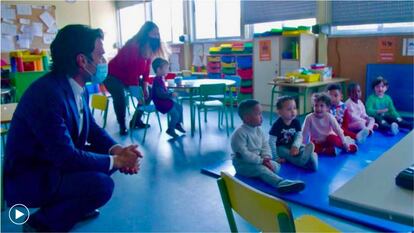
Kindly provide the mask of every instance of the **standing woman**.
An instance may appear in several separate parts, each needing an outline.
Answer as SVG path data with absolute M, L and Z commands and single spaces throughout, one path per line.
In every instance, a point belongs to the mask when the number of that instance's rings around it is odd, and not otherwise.
M 139 98 L 139 86 L 141 86 L 146 100 L 150 99 L 149 93 L 147 88 L 150 70 L 151 62 L 152 59 L 157 56 L 164 56 L 164 51 L 161 45 L 159 30 L 157 25 L 151 21 L 147 21 L 140 29 L 137 34 L 127 41 L 127 43 L 123 46 L 115 57 L 108 63 L 108 76 L 104 83 L 106 87 L 112 96 L 113 100 L 114 108 L 118 122 L 120 126 L 120 135 L 126 135 L 128 132 L 126 126 L 125 119 L 127 102 L 128 100 L 125 95 L 125 90 L 129 90 L 132 95 Z M 143 112 L 137 110 L 134 114 L 134 119 L 136 116 L 136 125 L 130 125 L 130 127 L 137 128 L 145 128 L 150 126 L 145 124 L 144 124 L 141 119 Z

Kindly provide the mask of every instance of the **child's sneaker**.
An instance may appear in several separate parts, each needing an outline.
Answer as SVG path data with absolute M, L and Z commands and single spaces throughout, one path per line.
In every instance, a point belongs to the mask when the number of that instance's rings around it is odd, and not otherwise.
M 355 144 L 350 144 L 347 149 L 347 152 L 352 153 L 356 153 L 358 149 L 357 145 Z
M 307 144 L 306 144 L 303 149 L 301 160 L 301 163 L 304 165 L 308 162 L 313 153 L 315 149 L 315 147 L 313 143 L 311 142 Z
M 178 123 L 175 128 L 177 130 L 182 133 L 186 133 L 186 132 L 180 123 Z
M 356 141 L 359 145 L 360 144 L 364 143 L 369 134 L 370 134 L 369 129 L 365 128 L 364 128 L 358 132 L 356 136 Z
M 305 187 L 305 183 L 303 181 L 297 180 L 291 180 L 285 179 L 281 181 L 280 181 L 276 188 L 278 192 L 283 193 L 294 193 L 302 191 Z
M 308 161 L 305 165 L 305 167 L 313 171 L 316 171 L 318 168 L 318 158 L 316 153 L 314 152 L 313 152 Z
M 390 129 L 392 134 L 395 135 L 397 135 L 399 132 L 399 128 L 397 123 L 393 122 L 391 125 Z
M 167 134 L 174 138 L 176 138 L 180 136 L 176 134 L 174 129 L 167 129 L 166 132 Z
M 327 155 L 330 155 L 335 156 L 341 153 L 341 150 L 339 148 L 332 146 L 328 147 L 327 147 L 321 152 Z

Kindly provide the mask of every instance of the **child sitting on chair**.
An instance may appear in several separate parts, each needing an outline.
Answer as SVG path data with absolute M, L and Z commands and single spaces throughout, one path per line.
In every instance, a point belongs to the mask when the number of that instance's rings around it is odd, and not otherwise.
M 282 193 L 297 192 L 303 190 L 305 186 L 304 182 L 297 180 L 290 180 L 281 178 L 276 174 L 280 168 L 280 164 L 272 160 L 270 148 L 267 140 L 263 132 L 260 127 L 262 123 L 262 112 L 261 107 L 258 101 L 250 99 L 251 100 L 245 100 L 240 103 L 238 109 L 238 113 L 243 122 L 243 124 L 236 129 L 231 138 L 231 145 L 233 152 L 233 164 L 237 173 L 244 176 L 251 177 L 257 177 L 276 188 L 277 191 Z
M 306 145 L 302 144 L 302 136 L 301 125 L 298 119 L 296 119 L 297 113 L 296 103 L 294 98 L 290 96 L 284 96 L 279 98 L 276 104 L 277 112 L 280 117 L 278 119 L 273 125 L 269 133 L 269 142 L 273 158 L 280 163 L 287 161 L 297 166 L 312 170 L 317 170 L 318 162 L 316 153 L 314 153 L 314 146 L 311 142 Z
M 183 133 L 187 132 L 182 128 L 183 116 L 183 110 L 182 106 L 172 99 L 176 97 L 176 93 L 168 91 L 165 84 L 164 76 L 168 73 L 169 67 L 169 63 L 164 59 L 160 58 L 156 58 L 152 63 L 152 67 L 156 75 L 153 82 L 152 89 L 152 96 L 154 104 L 157 110 L 163 114 L 167 113 L 170 115 L 170 119 L 168 123 L 168 128 L 166 133 L 174 138 L 178 137 L 175 131 L 175 129 Z
M 330 96 L 331 101 L 330 112 L 335 118 L 338 122 L 342 129 L 345 136 L 348 136 L 355 140 L 359 143 L 363 143 L 366 139 L 369 134 L 369 130 L 365 128 L 361 128 L 357 130 L 352 131 L 349 126 L 350 122 L 350 118 L 348 106 L 342 101 L 342 87 L 338 84 L 330 84 L 327 88 L 328 95 Z
M 348 152 L 354 153 L 357 151 L 357 147 L 353 139 L 345 136 L 337 121 L 333 115 L 329 113 L 329 108 L 331 105 L 331 101 L 329 96 L 323 93 L 318 93 L 320 94 L 315 94 L 313 98 L 314 102 L 313 108 L 314 112 L 307 115 L 304 121 L 302 130 L 303 134 L 303 143 L 307 143 L 310 141 L 315 144 L 315 152 L 319 154 L 320 153 L 331 155 L 337 155 L 337 148 L 341 148 Z
M 347 110 L 347 115 L 349 120 L 348 124 L 348 128 L 354 132 L 358 132 L 359 135 L 361 132 L 365 132 L 362 134 L 365 136 L 367 130 L 368 134 L 366 135 L 372 135 L 374 127 L 378 127 L 373 117 L 369 117 L 366 112 L 365 107 L 361 100 L 361 92 L 360 85 L 356 83 L 350 83 L 348 86 L 347 91 L 349 98 L 346 102 Z
M 378 125 L 380 131 L 386 132 L 390 132 L 395 135 L 399 133 L 399 127 L 404 128 L 411 130 L 413 127 L 412 122 L 407 122 L 402 119 L 397 111 L 394 106 L 393 101 L 390 96 L 384 93 L 388 90 L 388 81 L 380 76 L 375 79 L 372 83 L 372 87 L 375 93 L 369 96 L 366 102 L 367 114 L 375 118 L 375 121 Z

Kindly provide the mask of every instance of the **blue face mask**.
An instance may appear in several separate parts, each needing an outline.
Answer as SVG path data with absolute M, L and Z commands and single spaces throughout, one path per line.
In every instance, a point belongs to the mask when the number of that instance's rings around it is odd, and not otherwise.
M 103 82 L 106 78 L 108 73 L 108 64 L 106 63 L 100 63 L 96 65 L 94 64 L 95 68 L 96 66 L 96 70 L 95 74 L 92 74 L 89 70 L 85 69 L 91 76 L 91 82 L 95 84 L 99 84 Z

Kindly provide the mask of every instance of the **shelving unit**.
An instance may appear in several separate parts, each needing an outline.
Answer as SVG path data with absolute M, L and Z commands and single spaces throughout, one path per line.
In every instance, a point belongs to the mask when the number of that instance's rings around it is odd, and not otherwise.
M 310 67 L 310 65 L 316 62 L 316 36 L 313 34 L 305 33 L 301 33 L 296 35 L 288 35 L 284 36 L 280 35 L 273 36 L 259 37 L 254 38 L 253 42 L 254 46 L 254 67 L 253 67 L 255 79 L 253 81 L 254 90 L 253 97 L 259 101 L 266 110 L 269 110 L 272 90 L 272 86 L 267 84 L 270 82 L 277 76 L 282 76 L 289 72 L 296 70 L 302 67 Z M 260 53 L 259 55 L 261 41 L 270 41 L 271 59 L 264 61 L 260 59 Z M 302 100 L 298 100 L 301 107 L 303 103 Z M 311 106 L 308 103 L 307 106 Z
M 230 44 L 225 44 L 224 49 L 225 53 L 217 53 L 217 51 L 224 51 L 219 49 L 222 47 L 215 47 L 210 51 L 210 55 L 207 56 L 207 70 L 209 78 L 226 78 L 226 75 L 236 75 L 240 76 L 241 80 L 240 90 L 238 98 L 239 102 L 245 99 L 253 98 L 253 92 L 254 88 L 253 81 L 253 62 L 252 43 L 246 42 L 248 43 L 234 43 L 231 47 L 227 46 Z M 248 54 L 246 51 L 246 47 L 249 52 Z M 212 54 L 211 51 L 216 51 Z

